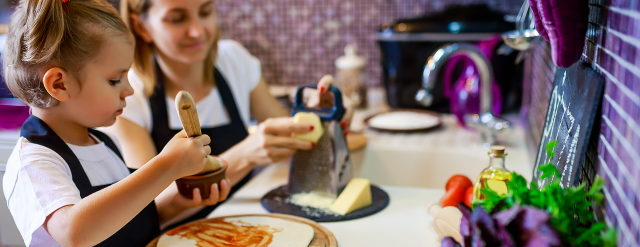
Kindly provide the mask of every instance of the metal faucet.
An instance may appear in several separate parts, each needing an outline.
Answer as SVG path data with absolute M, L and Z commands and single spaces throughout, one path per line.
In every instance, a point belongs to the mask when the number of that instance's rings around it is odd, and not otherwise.
M 454 55 L 459 54 L 465 55 L 471 59 L 475 65 L 479 73 L 481 89 L 480 100 L 480 114 L 466 114 L 464 118 L 466 125 L 479 132 L 484 143 L 492 145 L 496 143 L 496 133 L 508 128 L 511 126 L 509 121 L 496 117 L 492 112 L 492 104 L 493 100 L 492 93 L 492 85 L 493 77 L 491 65 L 484 55 L 475 45 L 463 43 L 455 43 L 453 44 L 448 44 L 435 51 L 433 55 L 429 57 L 424 69 L 423 74 L 422 88 L 418 90 L 415 96 L 415 100 L 420 104 L 426 107 L 430 106 L 433 102 L 433 92 L 439 72 L 447 61 Z

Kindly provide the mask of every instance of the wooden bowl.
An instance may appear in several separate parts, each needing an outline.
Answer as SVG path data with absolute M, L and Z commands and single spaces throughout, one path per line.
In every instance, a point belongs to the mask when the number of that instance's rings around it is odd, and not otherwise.
M 209 198 L 211 191 L 211 186 L 216 183 L 218 184 L 218 190 L 220 185 L 219 182 L 226 177 L 226 171 L 228 166 L 227 162 L 218 157 L 214 157 L 217 159 L 223 164 L 223 168 L 219 170 L 213 172 L 200 175 L 196 175 L 188 176 L 176 180 L 177 187 L 180 194 L 189 199 L 193 199 L 193 191 L 195 188 L 199 188 L 203 200 Z

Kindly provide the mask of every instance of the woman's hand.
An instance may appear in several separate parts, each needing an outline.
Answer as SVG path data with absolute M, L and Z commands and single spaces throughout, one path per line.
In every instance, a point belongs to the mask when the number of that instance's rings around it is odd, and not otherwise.
M 207 135 L 203 135 L 195 137 L 187 137 L 187 136 L 184 130 L 174 136 L 166 145 L 157 157 L 163 160 L 171 166 L 167 168 L 173 170 L 172 173 L 178 178 L 195 174 L 199 172 L 203 169 L 211 150 L 209 145 L 210 141 L 210 137 Z
M 314 128 L 310 124 L 302 123 L 294 123 L 292 117 L 284 117 L 280 118 L 270 118 L 259 124 L 256 132 L 250 135 L 233 149 L 243 150 L 242 154 L 236 154 L 241 155 L 253 166 L 267 165 L 290 157 L 299 149 L 308 150 L 314 147 L 313 143 L 296 139 L 292 137 L 292 133 L 305 133 L 310 131 Z
M 308 101 L 307 105 L 310 107 L 333 107 L 334 103 L 334 97 L 333 93 L 329 89 L 333 83 L 334 79 L 331 75 L 324 75 L 320 80 L 317 86 L 318 90 L 312 94 Z M 354 103 L 351 99 L 343 94 L 343 104 L 345 109 L 345 113 L 341 121 L 341 128 L 343 129 L 345 137 L 348 134 L 351 121 L 353 114 Z
M 205 199 L 202 199 L 201 193 L 197 187 L 193 191 L 193 199 L 189 199 L 176 192 L 173 197 L 171 204 L 180 208 L 188 208 L 200 206 L 207 206 L 214 205 L 227 199 L 231 188 L 231 183 L 228 178 L 226 178 L 222 180 L 221 179 L 219 187 L 217 183 L 211 186 L 211 192 L 209 198 Z

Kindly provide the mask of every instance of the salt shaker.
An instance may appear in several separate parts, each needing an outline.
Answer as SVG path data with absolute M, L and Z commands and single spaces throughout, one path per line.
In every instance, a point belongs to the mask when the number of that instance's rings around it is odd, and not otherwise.
M 344 49 L 344 55 L 335 60 L 335 65 L 337 69 L 337 75 L 333 85 L 339 88 L 343 95 L 346 96 L 353 101 L 355 106 L 360 107 L 366 107 L 367 101 L 366 87 L 363 83 L 363 75 L 362 73 L 366 63 L 365 59 L 357 54 L 357 46 L 354 44 L 347 44 Z

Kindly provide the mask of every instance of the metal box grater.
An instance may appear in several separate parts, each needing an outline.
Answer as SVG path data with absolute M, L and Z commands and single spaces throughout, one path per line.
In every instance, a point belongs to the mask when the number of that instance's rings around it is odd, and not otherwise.
M 340 91 L 334 87 L 330 87 L 334 94 L 334 108 L 310 109 L 306 108 L 302 100 L 302 90 L 305 88 L 316 88 L 313 86 L 304 86 L 299 88 L 296 96 L 296 100 L 292 113 L 303 112 L 314 112 L 321 118 L 324 129 L 324 133 L 313 149 L 309 150 L 299 150 L 291 157 L 289 178 L 287 188 L 288 194 L 293 194 L 305 192 L 313 192 L 326 197 L 336 198 L 338 194 L 338 190 L 349 182 L 353 176 L 353 169 L 351 165 L 347 143 L 340 125 L 340 121 L 344 114 L 344 108 Z

